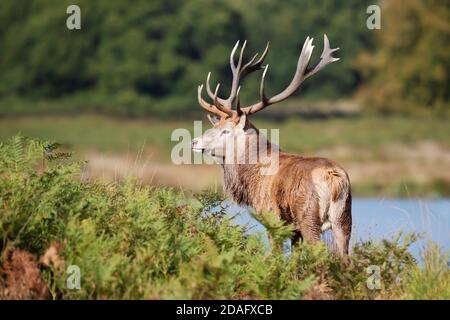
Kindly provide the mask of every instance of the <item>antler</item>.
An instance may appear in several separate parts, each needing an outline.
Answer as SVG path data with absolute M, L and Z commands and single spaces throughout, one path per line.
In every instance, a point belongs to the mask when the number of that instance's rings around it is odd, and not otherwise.
M 259 53 L 256 53 L 247 63 L 243 64 L 243 57 L 247 41 L 244 42 L 240 51 L 239 58 L 237 64 L 235 64 L 234 58 L 236 51 L 239 46 L 240 41 L 237 41 L 231 52 L 230 57 L 230 65 L 233 77 L 230 95 L 227 99 L 217 98 L 218 102 L 226 108 L 231 110 L 233 103 L 237 96 L 237 91 L 241 80 L 247 75 L 257 70 L 261 69 L 262 64 L 268 52 L 270 44 L 269 41 L 266 45 L 266 47 L 261 56 L 257 61 L 255 61 Z M 209 72 L 207 77 L 206 84 L 206 88 L 209 96 L 212 100 L 214 98 L 214 94 L 210 87 L 210 82 L 211 72 Z
M 219 83 L 217 86 L 214 95 L 213 100 L 214 104 L 211 104 L 205 101 L 202 97 L 203 84 L 198 87 L 198 101 L 201 107 L 210 113 L 218 115 L 220 117 L 224 117 L 231 116 L 232 114 L 232 110 L 230 109 L 223 108 L 220 104 L 217 96 L 220 85 Z
M 332 53 L 338 50 L 340 48 L 330 48 L 328 37 L 324 33 L 324 48 L 320 58 L 322 58 L 311 71 L 306 72 L 314 47 L 312 44 L 313 38 L 306 37 L 301 53 L 299 57 L 295 74 L 290 84 L 280 93 L 268 99 L 265 95 L 264 90 L 264 82 L 268 67 L 268 65 L 266 66 L 261 79 L 260 88 L 260 97 L 261 101 L 257 103 L 242 109 L 245 114 L 250 115 L 259 111 L 272 104 L 283 101 L 293 94 L 300 86 L 304 81 L 322 69 L 327 65 L 340 59 L 332 57 Z
M 236 51 L 239 45 L 239 41 L 237 41 L 230 54 L 230 65 L 233 76 L 231 90 L 229 97 L 225 99 L 218 97 L 218 91 L 220 84 L 217 85 L 215 92 L 212 92 L 210 85 L 211 72 L 209 72 L 206 81 L 206 87 L 208 95 L 213 101 L 213 105 L 202 99 L 202 93 L 203 85 L 199 86 L 198 91 L 198 100 L 200 105 L 207 111 L 222 117 L 228 117 L 235 114 L 240 115 L 243 113 L 250 115 L 259 111 L 272 104 L 285 100 L 295 92 L 305 80 L 324 68 L 328 64 L 340 59 L 332 57 L 332 53 L 340 48 L 331 49 L 326 35 L 324 35 L 324 48 L 320 58 L 322 58 L 311 71 L 306 72 L 314 47 L 312 44 L 313 38 L 307 37 L 298 60 L 296 71 L 292 80 L 288 87 L 280 93 L 270 98 L 265 97 L 264 86 L 265 79 L 268 69 L 268 65 L 262 68 L 262 64 L 269 50 L 269 41 L 264 51 L 260 58 L 256 60 L 258 53 L 255 54 L 249 62 L 243 65 L 243 56 L 246 45 L 246 41 L 243 43 L 237 64 L 235 64 L 234 57 Z M 240 82 L 245 76 L 260 69 L 264 69 L 261 80 L 260 87 L 260 96 L 261 100 L 259 102 L 241 109 L 239 100 Z M 232 104 L 237 99 L 237 110 L 232 110 Z

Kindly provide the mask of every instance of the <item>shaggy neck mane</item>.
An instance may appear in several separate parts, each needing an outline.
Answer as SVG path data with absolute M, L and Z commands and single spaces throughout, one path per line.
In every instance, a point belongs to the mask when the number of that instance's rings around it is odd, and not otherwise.
M 260 135 L 257 130 L 246 140 L 246 154 L 257 151 L 260 145 L 265 146 L 266 150 L 263 151 L 264 157 L 262 160 L 258 155 L 257 162 L 249 163 L 248 157 L 236 163 L 230 164 L 225 162 L 222 166 L 224 171 L 224 189 L 233 199 L 237 203 L 241 205 L 247 205 L 255 207 L 264 197 L 268 196 L 269 191 L 265 182 L 272 179 L 274 175 L 266 175 L 262 174 L 264 168 L 268 168 L 273 158 L 279 156 L 278 152 L 274 152 L 276 147 L 278 151 L 278 146 L 273 145 L 268 141 L 264 135 Z
M 226 191 L 233 199 L 237 203 L 241 205 L 248 205 L 253 206 L 254 198 L 252 195 L 258 191 L 259 187 L 258 181 L 262 178 L 260 174 L 259 165 L 255 164 L 251 165 L 247 164 L 226 164 L 223 166 L 224 172 L 224 187 Z

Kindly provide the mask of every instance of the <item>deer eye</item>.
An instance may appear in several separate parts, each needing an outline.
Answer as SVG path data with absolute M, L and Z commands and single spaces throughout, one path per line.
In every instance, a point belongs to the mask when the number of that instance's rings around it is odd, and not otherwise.
M 230 130 L 226 129 L 224 129 L 221 133 L 221 135 L 225 134 L 229 134 L 230 132 Z

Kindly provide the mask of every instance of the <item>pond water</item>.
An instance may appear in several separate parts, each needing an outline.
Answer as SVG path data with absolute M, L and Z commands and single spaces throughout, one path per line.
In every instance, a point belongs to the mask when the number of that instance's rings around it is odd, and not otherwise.
M 392 199 L 370 198 L 354 198 L 352 207 L 353 225 L 351 244 L 360 241 L 369 240 L 392 239 L 401 231 L 404 233 L 418 233 L 422 235 L 421 239 L 411 246 L 411 254 L 420 260 L 420 252 L 430 240 L 437 244 L 446 252 L 450 252 L 450 199 Z M 246 209 L 232 204 L 227 209 L 228 214 L 235 216 L 234 221 L 239 224 L 247 224 L 251 233 L 256 232 L 261 232 L 266 236 L 265 228 L 250 215 Z M 325 235 L 326 238 L 331 237 L 328 231 Z

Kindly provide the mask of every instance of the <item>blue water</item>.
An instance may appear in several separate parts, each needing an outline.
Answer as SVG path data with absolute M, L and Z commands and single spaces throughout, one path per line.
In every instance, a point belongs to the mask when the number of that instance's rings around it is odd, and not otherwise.
M 423 237 L 417 242 L 411 246 L 410 250 L 414 257 L 420 260 L 420 252 L 430 240 L 437 244 L 446 252 L 450 252 L 450 199 L 435 199 L 431 200 L 411 199 L 388 199 L 366 198 L 357 198 L 353 200 L 352 210 L 353 222 L 351 243 L 367 240 L 372 240 L 377 241 L 383 239 L 393 239 L 401 230 L 403 234 L 410 233 L 419 233 Z M 245 208 L 230 204 L 227 210 L 228 214 L 234 216 L 235 223 L 248 226 L 250 233 L 258 232 L 262 233 L 263 237 L 267 238 L 265 228 L 251 216 Z M 327 233 L 324 237 L 331 237 Z

